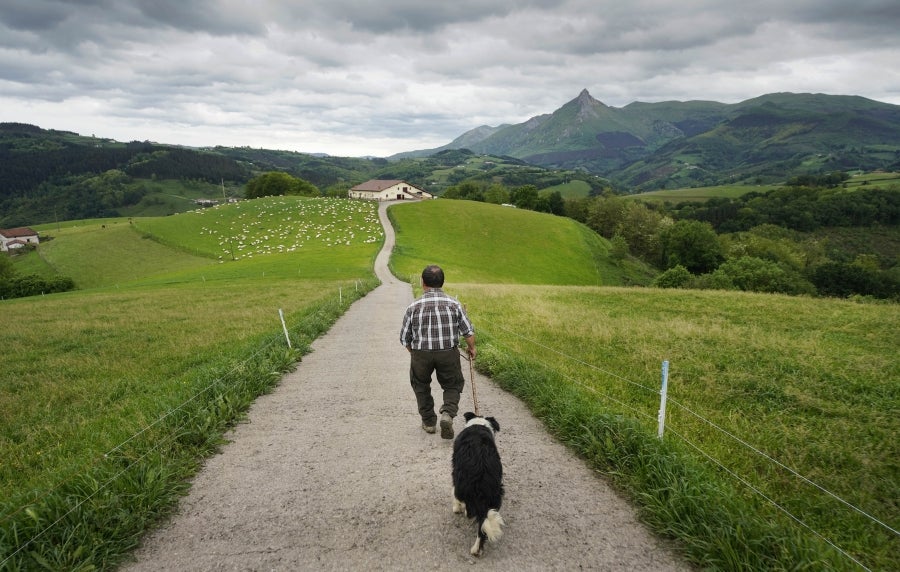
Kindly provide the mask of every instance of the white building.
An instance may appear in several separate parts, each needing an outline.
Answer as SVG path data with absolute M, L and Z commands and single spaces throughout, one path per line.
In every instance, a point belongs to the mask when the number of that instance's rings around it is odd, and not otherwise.
M 23 247 L 29 244 L 39 245 L 39 237 L 37 232 L 27 227 L 21 227 L 10 229 L 0 229 L 0 251 L 8 252 L 8 251 Z
M 349 189 L 348 194 L 349 198 L 355 198 L 381 201 L 394 200 L 421 199 L 430 199 L 435 197 L 432 194 L 402 180 L 383 180 L 373 179 Z

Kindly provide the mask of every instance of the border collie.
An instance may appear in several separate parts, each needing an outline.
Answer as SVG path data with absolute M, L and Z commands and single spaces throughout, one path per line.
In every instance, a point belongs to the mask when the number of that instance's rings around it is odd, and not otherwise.
M 469 551 L 472 556 L 481 556 L 485 539 L 493 543 L 501 539 L 504 522 L 499 512 L 504 492 L 502 481 L 502 469 L 501 460 L 495 443 L 494 434 L 500 430 L 498 422 L 492 417 L 481 417 L 467 411 L 464 415 L 467 424 L 454 441 L 452 458 L 453 512 L 459 514 L 465 512 L 468 518 L 474 518 L 477 526 L 477 534 L 475 542 Z

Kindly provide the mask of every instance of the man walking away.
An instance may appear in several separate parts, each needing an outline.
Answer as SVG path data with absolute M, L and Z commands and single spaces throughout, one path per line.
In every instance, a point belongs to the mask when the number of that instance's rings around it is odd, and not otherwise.
M 459 352 L 457 348 L 460 336 L 465 339 L 470 360 L 476 356 L 474 329 L 461 304 L 443 292 L 444 272 L 438 265 L 430 265 L 423 270 L 421 278 L 424 294 L 406 308 L 399 339 L 410 353 L 410 382 L 416 398 L 423 429 L 428 433 L 435 433 L 437 418 L 434 409 L 434 400 L 431 394 L 431 374 L 436 371 L 437 380 L 443 391 L 443 403 L 440 409 L 441 438 L 452 439 L 454 435 L 453 419 L 457 414 L 460 397 L 464 384 Z

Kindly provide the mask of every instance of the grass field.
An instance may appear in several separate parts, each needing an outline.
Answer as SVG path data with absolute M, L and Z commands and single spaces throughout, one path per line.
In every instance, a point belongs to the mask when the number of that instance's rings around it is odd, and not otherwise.
M 528 402 L 549 426 L 630 493 L 657 529 L 684 541 L 696 562 L 715 569 L 791 569 L 794 565 L 855 570 L 854 558 L 874 569 L 893 569 L 898 565 L 897 536 L 779 466 L 779 462 L 897 530 L 900 520 L 895 500 L 900 497 L 897 445 L 900 365 L 896 352 L 900 342 L 895 326 L 900 319 L 897 305 L 862 305 L 842 301 L 753 294 L 613 288 L 592 286 L 552 286 L 562 267 L 578 266 L 562 250 L 549 261 L 541 258 L 550 251 L 530 242 L 542 234 L 524 219 L 508 218 L 513 209 L 495 208 L 499 230 L 478 236 L 489 211 L 449 210 L 445 204 L 402 205 L 389 210 L 400 231 L 392 264 L 399 275 L 415 277 L 427 262 L 442 263 L 447 273 L 447 290 L 467 305 L 482 339 L 479 366 Z M 655 438 L 661 361 L 671 362 L 670 434 L 660 446 Z M 751 485 L 803 520 L 814 532 L 806 529 L 751 491 Z M 746 485 L 693 449 L 694 444 L 747 481 Z M 709 424 L 718 425 L 777 461 L 772 462 Z M 815 533 L 834 542 L 851 556 L 840 555 Z M 505 245 L 518 239 L 521 250 L 508 252 Z M 704 484 L 672 488 L 674 480 Z
M 389 212 L 399 235 L 391 266 L 398 275 L 413 281 L 427 263 L 440 263 L 447 271 L 447 291 L 467 304 L 480 338 L 478 367 L 527 402 L 548 427 L 634 500 L 644 520 L 663 535 L 676 539 L 700 568 L 726 570 L 860 570 L 900 570 L 898 536 L 785 469 L 790 468 L 894 529 L 900 528 L 900 454 L 898 306 L 730 292 L 662 290 L 618 287 L 648 279 L 644 269 L 608 260 L 606 241 L 566 218 L 466 201 L 438 200 L 392 206 Z M 0 570 L 111 568 L 157 518 L 172 508 L 187 479 L 254 398 L 270 389 L 299 356 L 286 350 L 276 311 L 282 307 L 300 354 L 356 298 L 375 285 L 370 267 L 382 240 L 374 228 L 375 204 L 347 201 L 271 198 L 168 217 L 54 225 L 54 239 L 40 248 L 56 269 L 76 274 L 83 291 L 0 302 L 0 460 L 0 563 L 27 539 L 38 538 Z M 656 439 L 660 361 L 671 361 L 666 438 Z M 784 515 L 748 487 L 752 486 L 804 521 L 815 534 Z M 816 532 L 849 554 L 838 554 Z
M 630 195 L 626 198 L 638 199 L 650 202 L 670 202 L 676 204 L 680 202 L 702 202 L 714 197 L 733 198 L 752 192 L 764 193 L 781 187 L 783 185 L 756 185 L 738 184 L 736 185 L 723 185 L 704 187 L 660 190 Z M 854 175 L 845 183 L 845 187 L 849 189 L 879 186 L 883 187 L 900 184 L 900 173 L 883 172 L 885 173 L 867 173 Z
M 714 197 L 735 198 L 751 192 L 757 192 L 764 193 L 777 188 L 781 185 L 741 185 L 724 185 L 705 187 L 660 190 L 630 195 L 626 197 L 651 202 L 669 202 L 674 203 L 695 201 L 702 202 Z
M 882 172 L 880 173 L 865 173 L 852 175 L 846 182 L 846 187 L 851 188 L 864 187 L 868 186 L 875 187 L 887 187 L 900 184 L 900 173 L 892 172 Z
M 0 302 L 1 342 L 5 349 L 0 358 L 0 559 L 0 569 L 68 569 L 109 568 L 134 545 L 141 532 L 174 504 L 188 477 L 219 442 L 221 435 L 261 393 L 268 391 L 310 345 L 356 299 L 375 286 L 371 265 L 383 239 L 381 231 L 371 234 L 375 205 L 345 201 L 267 198 L 212 210 L 157 219 L 100 221 L 55 227 L 53 240 L 41 246 L 42 254 L 61 272 L 76 276 L 82 291 Z M 233 260 L 221 261 L 212 236 L 230 236 L 238 229 L 246 245 Z M 289 253 L 287 241 L 325 220 L 329 226 Z M 278 310 L 284 312 L 295 350 L 287 350 Z M 286 238 L 273 232 L 273 211 L 278 211 L 277 228 L 291 227 L 296 232 Z M 37 539 L 7 561 L 24 539 Z M 355 228 L 369 232 L 347 236 Z M 269 237 L 265 246 L 257 237 Z
M 724 555 L 743 552 L 746 569 L 769 569 L 826 554 L 828 547 L 733 477 L 708 462 L 684 442 L 694 444 L 834 543 L 874 569 L 893 569 L 898 564 L 897 537 L 772 461 L 765 454 L 896 529 L 900 523 L 896 500 L 900 498 L 898 420 L 900 365 L 898 357 L 900 310 L 896 305 L 862 306 L 848 302 L 753 294 L 574 287 L 453 285 L 453 291 L 467 306 L 482 340 L 479 361 L 512 390 L 531 400 L 550 427 L 573 424 L 572 435 L 559 428 L 562 438 L 581 444 L 584 454 L 643 503 L 660 530 L 675 533 L 691 547 L 698 562 L 733 570 Z M 629 470 L 633 455 L 651 455 L 657 424 L 661 361 L 670 360 L 669 401 L 667 414 L 668 440 L 689 462 L 709 466 L 710 478 L 748 504 L 745 526 L 767 540 L 743 538 L 735 531 L 720 531 L 714 540 L 684 524 L 713 519 L 697 505 L 678 515 L 672 502 L 690 504 L 689 499 L 670 498 L 673 472 L 663 473 L 664 482 L 643 481 L 642 471 Z M 643 443 L 637 451 L 584 439 L 592 414 L 635 421 Z M 581 418 L 575 409 L 566 409 L 559 386 L 592 406 Z M 519 379 L 523 372 L 541 370 L 558 381 Z M 850 559 L 832 554 L 827 558 L 840 569 L 855 569 Z M 763 453 L 758 454 L 727 434 L 735 436 Z M 807 545 L 805 557 L 790 552 Z
M 580 198 L 587 197 L 591 191 L 591 187 L 587 182 L 579 180 L 541 189 L 540 194 L 545 195 L 558 191 L 563 198 Z

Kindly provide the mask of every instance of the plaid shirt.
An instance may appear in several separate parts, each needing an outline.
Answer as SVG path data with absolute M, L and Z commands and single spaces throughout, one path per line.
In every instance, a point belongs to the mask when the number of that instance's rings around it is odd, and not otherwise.
M 399 339 L 403 345 L 415 350 L 445 350 L 457 347 L 460 336 L 467 337 L 474 334 L 474 329 L 461 304 L 456 300 L 446 295 L 439 287 L 425 292 L 421 297 L 408 306 L 405 313 Z

